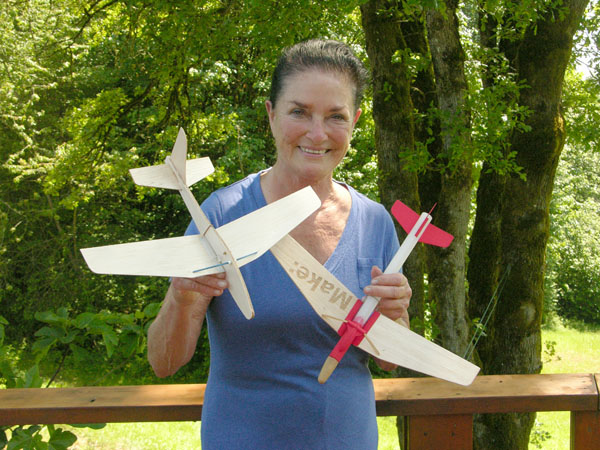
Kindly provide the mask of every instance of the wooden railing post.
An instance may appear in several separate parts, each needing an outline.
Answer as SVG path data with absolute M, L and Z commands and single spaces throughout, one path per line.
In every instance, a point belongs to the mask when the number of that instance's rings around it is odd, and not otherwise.
M 432 416 L 424 415 L 418 415 L 405 417 L 406 424 L 405 443 L 404 450 L 471 450 L 473 439 L 473 416 L 470 414 L 462 414 L 460 415 L 436 415 Z
M 596 411 L 571 411 L 571 417 L 570 440 L 570 446 L 571 450 L 600 450 L 600 412 Z
M 571 411 L 570 434 L 570 446 L 571 450 L 600 450 L 600 396 L 597 411 Z M 595 374 L 596 388 L 600 393 L 600 374 Z

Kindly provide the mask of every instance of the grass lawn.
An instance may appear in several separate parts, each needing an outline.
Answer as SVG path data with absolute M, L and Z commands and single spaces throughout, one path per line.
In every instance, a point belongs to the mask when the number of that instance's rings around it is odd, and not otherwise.
M 78 437 L 78 442 L 71 448 L 85 450 L 184 450 L 200 448 L 199 422 L 174 422 L 168 423 L 109 424 L 101 430 L 81 429 L 72 430 Z M 543 331 L 544 353 L 544 366 L 543 373 L 585 373 L 600 372 L 600 335 L 600 331 L 582 331 L 558 326 L 553 329 Z M 537 423 L 532 433 L 530 449 L 559 450 L 569 448 L 569 412 L 540 412 L 537 417 Z M 378 419 L 380 434 L 379 450 L 399 450 L 396 434 L 395 417 L 380 417 Z
M 545 351 L 544 360 L 544 365 L 542 373 L 600 373 L 600 330 L 592 331 L 581 331 L 574 329 L 558 326 L 550 330 L 543 330 L 542 336 L 545 350 L 549 344 L 555 351 L 554 356 Z M 558 450 L 569 449 L 570 440 L 570 412 L 541 412 L 537 414 L 536 425 L 532 431 L 529 449 Z
M 184 450 L 200 449 L 200 422 L 159 422 L 157 423 L 140 423 L 108 424 L 102 430 L 74 429 L 64 425 L 77 435 L 79 439 L 70 449 L 91 450 Z M 395 417 L 379 417 L 380 441 L 379 450 L 399 450 L 398 441 L 396 435 Z

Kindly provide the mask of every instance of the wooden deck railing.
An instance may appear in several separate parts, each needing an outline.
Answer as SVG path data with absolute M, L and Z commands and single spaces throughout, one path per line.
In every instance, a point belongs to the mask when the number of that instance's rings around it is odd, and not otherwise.
M 377 412 L 378 416 L 406 416 L 407 425 L 406 449 L 460 450 L 472 448 L 473 414 L 482 413 L 529 412 L 538 411 L 571 411 L 571 450 L 600 450 L 600 429 L 599 374 L 545 374 L 541 375 L 517 375 L 479 376 L 471 386 L 463 387 L 432 378 L 374 379 Z M 161 385 L 0 390 L 0 425 L 178 421 L 196 421 L 200 419 L 205 385 L 201 384 Z

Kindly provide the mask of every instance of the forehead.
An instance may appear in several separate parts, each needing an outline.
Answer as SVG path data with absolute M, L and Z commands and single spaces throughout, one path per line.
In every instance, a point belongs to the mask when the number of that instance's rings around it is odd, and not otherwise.
M 353 109 L 353 105 L 356 88 L 349 76 L 342 72 L 316 69 L 307 69 L 289 74 L 283 81 L 280 96 L 280 101 L 286 102 L 309 103 L 317 102 L 322 103 L 330 103 L 335 104 Z

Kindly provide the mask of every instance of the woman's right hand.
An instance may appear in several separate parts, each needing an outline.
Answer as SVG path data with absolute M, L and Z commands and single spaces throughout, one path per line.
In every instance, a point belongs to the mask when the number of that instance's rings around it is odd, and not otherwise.
M 184 307 L 195 301 L 199 301 L 208 304 L 213 297 L 221 295 L 228 286 L 226 278 L 226 273 L 220 273 L 193 278 L 173 278 L 171 283 L 173 299 Z

